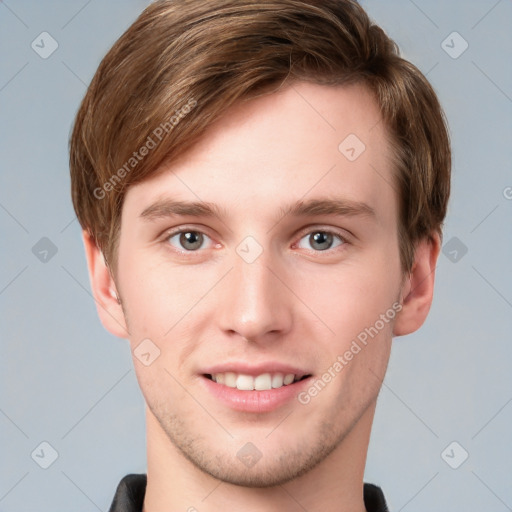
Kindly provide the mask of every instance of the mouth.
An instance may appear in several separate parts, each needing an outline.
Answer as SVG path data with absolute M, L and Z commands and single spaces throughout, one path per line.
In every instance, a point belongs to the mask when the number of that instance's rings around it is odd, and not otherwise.
M 253 375 L 231 372 L 223 372 L 221 373 L 207 373 L 201 374 L 201 381 L 204 390 L 222 406 L 240 412 L 264 414 L 271 412 L 288 404 L 292 406 L 297 400 L 298 394 L 311 384 L 312 374 L 297 374 L 276 372 Z

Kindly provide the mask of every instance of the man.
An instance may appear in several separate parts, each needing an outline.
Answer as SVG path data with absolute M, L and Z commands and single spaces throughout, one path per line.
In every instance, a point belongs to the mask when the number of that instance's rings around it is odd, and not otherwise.
M 79 110 L 70 143 L 73 204 L 82 227 L 90 277 L 100 319 L 107 330 L 130 341 L 137 378 L 147 405 L 147 475 L 127 475 L 119 485 L 110 511 L 213 511 L 225 509 L 251 511 L 387 511 L 380 487 L 362 482 L 377 396 L 389 361 L 392 337 L 415 332 L 424 322 L 432 301 L 435 270 L 450 187 L 450 148 L 444 117 L 434 92 L 418 69 L 398 56 L 396 45 L 350 0 L 315 2 L 311 0 L 192 0 L 155 2 L 146 9 L 103 59 Z

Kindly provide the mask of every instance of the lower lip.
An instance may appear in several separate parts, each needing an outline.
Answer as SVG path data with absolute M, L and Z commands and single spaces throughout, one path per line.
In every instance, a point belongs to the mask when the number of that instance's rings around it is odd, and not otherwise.
M 223 403 L 232 409 L 243 412 L 262 413 L 272 411 L 295 399 L 300 391 L 309 385 L 310 377 L 279 388 L 268 390 L 261 390 L 245 391 L 219 384 L 204 376 L 200 379 L 204 384 L 207 390 Z

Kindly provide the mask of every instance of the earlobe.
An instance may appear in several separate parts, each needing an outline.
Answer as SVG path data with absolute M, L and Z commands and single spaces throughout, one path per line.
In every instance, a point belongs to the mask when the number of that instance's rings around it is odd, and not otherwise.
M 129 335 L 124 314 L 119 297 L 115 282 L 106 263 L 105 258 L 92 237 L 86 230 L 82 230 L 82 234 L 86 256 L 91 287 L 94 299 L 96 303 L 98 314 L 103 325 L 107 331 L 118 337 L 127 339 Z
M 399 336 L 409 334 L 419 329 L 426 319 L 432 303 L 435 277 L 435 270 L 440 249 L 441 243 L 439 233 L 433 233 L 430 237 L 420 240 L 415 249 L 415 253 L 414 262 L 410 274 L 405 280 L 401 290 L 402 304 L 402 309 L 397 317 L 394 325 L 393 334 Z

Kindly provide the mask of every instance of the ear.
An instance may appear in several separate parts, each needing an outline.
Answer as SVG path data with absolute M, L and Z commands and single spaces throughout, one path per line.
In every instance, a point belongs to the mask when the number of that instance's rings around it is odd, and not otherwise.
M 102 253 L 89 233 L 83 229 L 82 234 L 85 249 L 90 281 L 93 295 L 97 308 L 98 314 L 103 325 L 107 331 L 118 337 L 128 339 L 129 334 L 123 310 L 121 306 L 120 301 L 115 282 L 106 263 Z
M 440 235 L 437 233 L 432 233 L 430 237 L 426 237 L 418 242 L 415 251 L 414 262 L 410 274 L 404 281 L 401 291 L 401 297 L 403 298 L 402 309 L 396 318 L 393 330 L 393 335 L 398 336 L 409 334 L 417 330 L 424 322 L 429 312 L 433 297 L 436 264 L 441 245 Z

